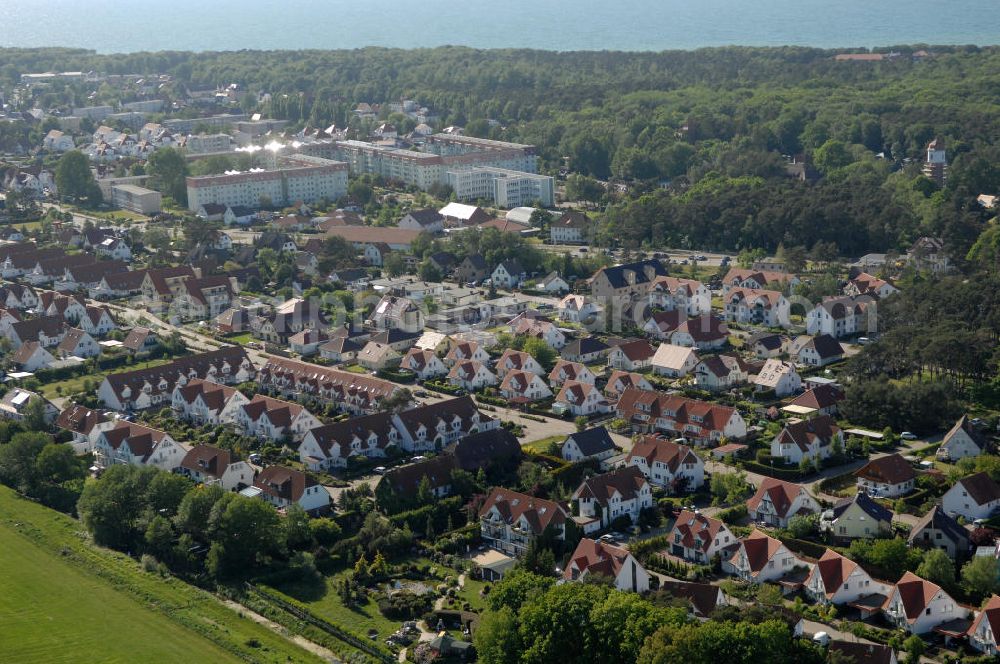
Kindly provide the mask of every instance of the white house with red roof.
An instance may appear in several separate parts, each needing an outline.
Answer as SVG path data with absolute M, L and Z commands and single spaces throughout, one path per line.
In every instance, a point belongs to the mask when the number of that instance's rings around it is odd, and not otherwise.
M 633 523 L 637 523 L 642 510 L 653 506 L 651 486 L 640 469 L 634 466 L 621 468 L 585 479 L 572 495 L 571 499 L 576 505 L 577 516 L 592 520 L 592 527 L 583 526 L 586 533 L 609 527 L 614 520 L 623 516 L 629 517 Z
M 281 510 L 296 503 L 309 513 L 326 508 L 330 503 L 330 495 L 326 488 L 301 471 L 275 465 L 263 469 L 253 482 L 252 488 L 248 490 Z
M 244 461 L 235 461 L 229 451 L 208 445 L 196 445 L 187 452 L 180 464 L 180 472 L 197 482 L 208 485 L 218 485 L 228 492 L 251 485 L 254 479 L 254 469 Z
M 614 370 L 608 379 L 604 389 L 605 395 L 610 399 L 616 401 L 627 389 L 631 388 L 650 391 L 654 390 L 653 386 L 646 377 L 639 373 L 620 370 Z
M 887 596 L 892 586 L 873 579 L 862 567 L 852 560 L 828 548 L 812 569 L 806 580 L 804 590 L 811 599 L 818 603 L 840 605 L 852 603 L 863 597 L 874 595 Z
M 549 384 L 554 388 L 559 386 L 568 381 L 574 381 L 586 383 L 592 386 L 596 384 L 596 376 L 587 366 L 581 363 L 559 359 L 549 373 L 548 378 Z
M 188 450 L 165 432 L 153 429 L 137 423 L 117 421 L 111 428 L 101 428 L 94 443 L 95 466 L 105 468 L 115 464 L 128 464 L 138 466 L 153 466 L 166 471 L 172 471 L 180 466 Z
M 719 350 L 728 343 L 729 335 L 729 329 L 725 322 L 716 316 L 706 314 L 680 322 L 674 331 L 669 335 L 671 343 L 676 345 L 696 348 L 703 351 Z
M 780 292 L 771 290 L 761 290 L 745 288 L 732 288 L 724 295 L 724 312 L 726 321 L 745 324 L 750 323 L 764 325 L 770 327 L 776 327 L 789 320 L 790 303 Z
M 834 445 L 838 443 L 843 450 L 843 433 L 831 416 L 821 415 L 810 419 L 788 422 L 771 442 L 771 456 L 783 459 L 786 464 L 798 464 L 804 459 L 811 461 L 818 459 L 825 459 L 831 455 Z
M 569 511 L 561 504 L 500 487 L 494 487 L 479 512 L 482 539 L 490 546 L 510 555 L 519 556 L 524 553 L 532 541 L 549 529 L 556 539 L 565 539 L 565 525 L 570 516 Z
M 448 374 L 449 370 L 438 356 L 431 350 L 427 350 L 416 348 L 411 348 L 404 356 L 401 362 L 401 368 L 413 371 L 419 379 L 424 380 L 446 375 Z
M 669 311 L 676 310 L 685 312 L 689 316 L 697 316 L 709 313 L 711 308 L 711 293 L 706 285 L 697 280 L 665 276 L 657 276 L 649 290 L 649 305 Z
M 900 291 L 895 286 L 888 282 L 872 275 L 868 273 L 862 272 L 850 280 L 844 288 L 844 295 L 855 297 L 862 295 L 869 295 L 881 299 Z
M 736 355 L 722 354 L 704 357 L 693 369 L 693 373 L 697 387 L 712 392 L 724 391 L 746 383 L 749 378 L 749 365 Z
M 510 371 L 525 371 L 533 373 L 539 376 L 545 375 L 545 370 L 535 358 L 526 352 L 513 349 L 507 349 L 497 361 L 495 367 L 496 373 L 500 378 L 504 378 Z
M 723 567 L 742 579 L 753 583 L 778 582 L 787 588 L 791 586 L 801 587 L 813 565 L 799 558 L 780 541 L 759 530 L 755 530 L 741 541 L 736 551 Z
M 247 403 L 237 405 L 232 401 L 222 415 L 223 421 L 231 420 L 244 435 L 275 441 L 279 441 L 286 437 L 299 442 L 311 429 L 321 426 L 321 422 L 304 407 L 299 404 L 257 394 Z
M 650 362 L 656 351 L 646 340 L 640 339 L 614 346 L 608 356 L 608 365 L 616 369 L 635 371 L 650 366 Z
M 593 577 L 597 576 L 606 577 L 612 580 L 615 588 L 621 591 L 644 592 L 649 590 L 650 575 L 629 552 L 629 550 L 583 537 L 571 556 L 563 575 L 565 581 L 580 581 L 587 576 Z
M 953 620 L 967 618 L 968 611 L 947 594 L 940 586 L 907 571 L 891 589 L 883 609 L 883 614 L 889 622 L 910 633 L 920 635 L 931 631 L 937 626 Z
M 899 454 L 893 454 L 873 459 L 854 473 L 857 478 L 857 485 L 858 489 L 876 497 L 885 498 L 894 498 L 910 493 L 915 487 L 916 474 L 912 465 Z
M 710 564 L 714 556 L 721 555 L 725 559 L 728 553 L 739 545 L 739 540 L 722 521 L 701 514 L 696 511 L 682 510 L 675 522 L 673 528 L 668 535 L 669 549 L 672 555 L 700 564 Z
M 554 406 L 562 406 L 575 416 L 589 416 L 600 413 L 607 413 L 611 411 L 612 407 L 597 387 L 589 383 L 573 380 L 569 380 L 563 383 L 555 398 Z
M 970 646 L 976 650 L 985 654 L 995 656 L 999 654 L 1000 640 L 1000 596 L 992 595 L 977 614 L 968 632 L 968 641 Z
M 730 268 L 723 280 L 723 290 L 725 294 L 736 288 L 752 289 L 757 290 L 769 288 L 774 289 L 781 289 L 788 285 L 794 286 L 800 282 L 798 278 L 790 273 L 770 270 L 759 270 L 743 268 Z
M 804 486 L 773 478 L 765 477 L 757 491 L 747 502 L 748 513 L 753 520 L 784 528 L 788 526 L 790 520 L 795 516 L 817 514 L 821 511 L 820 505 L 808 492 Z
M 249 399 L 235 388 L 199 379 L 193 379 L 182 385 L 176 385 L 171 398 L 171 407 L 175 417 L 201 425 L 215 426 L 230 421 L 231 414 L 237 407 L 248 403 Z M 227 413 L 228 417 L 224 420 L 223 413 Z
M 713 403 L 690 399 L 674 394 L 629 388 L 622 394 L 616 406 L 617 415 L 627 421 L 634 430 L 646 433 L 660 431 L 701 444 L 713 444 L 724 438 L 731 440 L 741 440 L 747 436 L 747 423 L 736 408 Z
M 670 492 L 695 491 L 704 484 L 704 462 L 690 447 L 656 436 L 647 436 L 635 443 L 625 460 L 626 465 L 638 468 L 649 481 L 658 486 L 664 487 Z
M 988 519 L 1000 509 L 1000 487 L 987 472 L 979 472 L 959 480 L 943 495 L 941 504 L 946 513 L 962 515 L 966 520 Z
M 501 395 L 512 402 L 517 403 L 527 403 L 549 398 L 553 393 L 545 381 L 536 374 L 526 370 L 509 370 L 501 381 L 499 389 Z
M 463 388 L 470 392 L 478 391 L 483 388 L 497 385 L 499 378 L 488 368 L 487 364 L 474 360 L 459 360 L 453 364 L 447 376 L 449 384 Z
M 444 359 L 444 363 L 449 366 L 453 366 L 456 362 L 464 360 L 473 360 L 484 364 L 490 362 L 491 358 L 485 349 L 478 343 L 474 341 L 463 341 L 461 342 L 454 342 Z

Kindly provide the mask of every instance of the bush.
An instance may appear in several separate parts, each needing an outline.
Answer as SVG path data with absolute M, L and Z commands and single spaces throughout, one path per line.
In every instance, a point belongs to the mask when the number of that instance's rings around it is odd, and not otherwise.
M 394 620 L 413 620 L 425 614 L 433 608 L 432 594 L 428 593 L 418 594 L 404 590 L 391 595 L 383 595 L 376 600 L 380 613 L 387 618 Z

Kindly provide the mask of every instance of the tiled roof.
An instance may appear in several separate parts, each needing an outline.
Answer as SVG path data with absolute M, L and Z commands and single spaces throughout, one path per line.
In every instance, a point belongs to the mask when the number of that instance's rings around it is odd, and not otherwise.
M 756 511 L 765 497 L 769 498 L 778 516 L 782 518 L 786 517 L 796 497 L 806 490 L 801 485 L 773 478 L 765 477 L 756 493 L 747 501 L 747 507 L 752 511 Z
M 495 507 L 501 516 L 502 520 L 509 525 L 515 525 L 523 516 L 533 535 L 540 535 L 550 524 L 555 526 L 565 523 L 569 515 L 568 510 L 558 503 L 499 487 L 494 487 L 491 491 L 480 511 L 479 516 L 483 517 Z
M 567 436 L 566 441 L 573 440 L 584 456 L 593 456 L 607 451 L 617 449 L 614 442 L 606 428 L 603 425 L 580 432 L 573 433 Z
M 900 454 L 893 454 L 869 461 L 865 466 L 855 472 L 856 476 L 873 482 L 894 485 L 903 483 L 915 479 L 915 473 L 913 467 Z

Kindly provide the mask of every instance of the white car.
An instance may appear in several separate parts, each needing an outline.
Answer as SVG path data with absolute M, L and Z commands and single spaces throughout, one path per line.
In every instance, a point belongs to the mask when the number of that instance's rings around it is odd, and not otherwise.
M 913 433 L 908 431 L 905 431 L 900 434 L 900 438 L 904 440 L 917 440 L 917 436 Z

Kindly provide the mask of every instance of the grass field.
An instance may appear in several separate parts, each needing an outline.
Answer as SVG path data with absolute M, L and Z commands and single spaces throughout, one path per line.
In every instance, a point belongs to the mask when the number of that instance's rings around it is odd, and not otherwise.
M 525 443 L 521 446 L 523 450 L 539 454 L 547 453 L 546 449 L 553 443 L 561 444 L 566 439 L 566 435 L 555 435 Z
M 103 381 L 106 373 L 120 372 L 150 368 L 168 363 L 174 358 L 160 358 L 129 365 L 125 365 L 110 372 L 88 374 L 69 378 L 64 380 L 47 383 L 40 388 L 42 395 L 49 399 L 61 396 L 67 396 L 81 392 L 85 381 L 89 380 L 98 387 Z
M 258 662 L 268 664 L 283 662 L 319 662 L 320 660 L 276 634 L 225 607 L 211 595 L 175 579 L 144 572 L 135 561 L 123 555 L 95 547 L 81 536 L 78 522 L 23 499 L 5 487 L 0 487 L 0 590 L 0 660 L 6 663 L 53 662 Z

